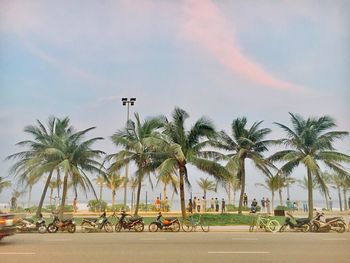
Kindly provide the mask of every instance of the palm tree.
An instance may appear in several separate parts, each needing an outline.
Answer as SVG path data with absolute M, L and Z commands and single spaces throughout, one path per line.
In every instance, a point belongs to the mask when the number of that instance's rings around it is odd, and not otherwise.
M 132 191 L 132 195 L 131 210 L 132 211 L 134 206 L 135 198 L 135 190 L 137 189 L 138 185 L 138 178 L 136 177 L 131 177 L 133 178 L 128 178 L 128 180 L 127 184 L 130 188 L 131 186 Z
M 159 176 L 178 173 L 179 177 L 179 184 L 182 218 L 186 217 L 185 195 L 184 186 L 186 181 L 189 185 L 187 165 L 189 163 L 193 165 L 199 169 L 212 175 L 219 179 L 223 180 L 228 174 L 227 170 L 215 161 L 206 159 L 210 152 L 202 150 L 209 144 L 208 139 L 213 138 L 216 134 L 213 124 L 207 119 L 203 117 L 196 121 L 190 130 L 185 130 L 185 120 L 190 117 L 187 112 L 179 108 L 175 108 L 172 114 L 172 121 L 165 119 L 163 125 L 163 136 L 158 136 L 148 141 L 148 146 L 155 151 L 157 160 L 161 162 L 159 169 Z
M 3 189 L 10 187 L 11 187 L 11 182 L 9 181 L 4 180 L 4 178 L 2 177 L 0 177 L 0 193 L 1 193 Z
M 28 187 L 29 188 L 28 193 L 28 206 L 26 207 L 30 208 L 31 204 L 31 199 L 32 189 L 34 185 L 38 182 L 41 177 L 39 173 L 39 175 L 35 173 L 31 173 L 25 178 L 26 182 L 25 181 L 26 187 Z
M 330 174 L 330 184 L 331 184 L 333 188 L 337 189 L 340 211 L 343 211 L 342 201 L 341 192 L 342 189 L 345 185 L 344 174 L 338 173 L 334 173 Z M 346 196 L 344 196 L 344 209 L 345 211 L 345 206 L 347 199 L 346 201 Z
M 106 178 L 102 176 L 97 176 L 94 180 L 97 185 L 99 186 L 100 190 L 99 200 L 102 201 L 102 194 L 103 186 L 106 185 Z
M 216 193 L 217 186 L 215 182 L 211 181 L 207 178 L 200 178 L 198 182 L 197 180 L 198 185 L 203 191 L 203 195 L 206 200 L 206 195 L 208 191 L 215 191 Z
M 116 146 L 122 146 L 124 149 L 117 153 L 107 156 L 108 161 L 114 160 L 111 164 L 108 170 L 109 173 L 117 171 L 124 166 L 133 162 L 137 165 L 137 170 L 135 173 L 138 183 L 136 202 L 135 217 L 138 213 L 142 183 L 145 176 L 156 170 L 156 164 L 152 161 L 150 149 L 146 146 L 145 140 L 150 137 L 154 136 L 157 129 L 161 127 L 161 123 L 158 118 L 154 118 L 148 119 L 143 122 L 140 119 L 139 114 L 135 113 L 135 123 L 133 120 L 129 120 L 125 129 L 117 131 L 112 137 L 112 140 Z
M 172 198 L 172 200 L 175 193 L 177 194 L 178 192 L 177 193 L 178 182 L 177 177 L 175 174 L 171 174 L 163 174 L 162 175 L 157 177 L 157 184 L 162 183 L 163 185 L 163 202 L 165 203 L 167 196 L 167 186 L 170 184 L 173 190 Z
M 275 192 L 280 190 L 290 184 L 296 181 L 293 178 L 284 176 L 281 172 L 278 172 L 276 175 L 268 176 L 265 179 L 265 184 L 259 183 L 254 184 L 257 186 L 261 186 L 270 191 L 271 191 L 271 206 L 274 210 L 274 200 Z M 280 193 L 280 205 L 282 205 L 282 201 L 281 192 Z
M 308 196 L 309 218 L 312 218 L 313 214 L 313 179 L 317 178 L 318 182 L 323 182 L 320 173 L 320 164 L 322 163 L 332 170 L 337 172 L 346 173 L 345 168 L 340 164 L 343 162 L 350 162 L 350 156 L 336 151 L 333 146 L 334 141 L 348 135 L 348 132 L 342 131 L 328 131 L 336 126 L 335 122 L 330 116 L 325 116 L 318 118 L 311 118 L 305 119 L 300 115 L 289 113 L 291 118 L 292 128 L 291 128 L 279 123 L 275 123 L 286 132 L 287 136 L 288 137 L 278 141 L 291 149 L 280 151 L 272 155 L 268 160 L 275 161 L 284 161 L 285 163 L 280 169 L 288 175 L 298 166 L 301 164 L 306 168 L 308 187 Z
M 234 119 L 231 126 L 232 128 L 232 138 L 226 132 L 222 131 L 220 133 L 217 141 L 212 145 L 229 152 L 229 154 L 220 156 L 228 161 L 228 166 L 237 167 L 237 176 L 240 182 L 241 189 L 239 202 L 238 213 L 241 214 L 243 206 L 243 197 L 245 190 L 246 171 L 245 164 L 246 159 L 250 159 L 259 170 L 264 174 L 271 176 L 271 174 L 268 168 L 273 166 L 268 161 L 263 158 L 262 153 L 268 150 L 266 147 L 274 141 L 263 140 L 265 136 L 272 131 L 268 128 L 258 129 L 262 122 L 263 121 L 255 122 L 249 129 L 246 128 L 247 120 L 246 117 Z
M 229 178 L 228 176 L 224 183 L 225 184 L 224 187 L 226 191 L 228 194 L 228 203 L 231 204 L 231 188 L 233 191 L 233 204 L 235 207 L 236 203 L 236 195 L 240 188 L 241 188 L 240 183 L 240 181 L 237 176 L 238 169 L 237 164 L 236 166 L 234 162 L 229 162 L 225 167 L 229 173 Z
M 106 174 L 106 186 L 111 190 L 112 194 L 112 206 L 116 205 L 115 204 L 116 190 L 123 185 L 124 185 L 125 177 L 120 176 L 118 173 L 114 172 Z
M 52 204 L 53 196 L 53 192 L 56 188 L 57 190 L 58 198 L 59 196 L 59 190 L 58 190 L 62 184 L 61 180 L 59 178 L 54 181 L 51 181 L 49 185 L 50 191 L 50 206 L 54 205 Z

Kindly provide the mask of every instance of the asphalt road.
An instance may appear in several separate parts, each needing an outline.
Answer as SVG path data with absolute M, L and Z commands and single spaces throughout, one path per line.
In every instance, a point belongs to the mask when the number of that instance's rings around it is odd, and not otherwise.
M 66 233 L 46 234 L 19 234 L 3 239 L 0 243 L 0 263 L 24 262 L 28 263 L 83 262 L 89 263 L 116 262 L 150 262 L 154 263 L 161 262 L 167 263 L 178 262 L 217 262 L 221 263 L 228 262 L 237 262 L 241 263 L 248 262 L 274 262 L 278 263 L 289 262 L 304 262 L 321 263 L 326 262 L 337 263 L 350 263 L 350 231 L 342 234 L 332 233 L 257 233 L 241 232 L 237 233 L 225 232 L 168 233 L 164 232 L 152 233 L 147 232 L 141 233 L 126 232 L 122 233 L 80 233 L 70 234 Z

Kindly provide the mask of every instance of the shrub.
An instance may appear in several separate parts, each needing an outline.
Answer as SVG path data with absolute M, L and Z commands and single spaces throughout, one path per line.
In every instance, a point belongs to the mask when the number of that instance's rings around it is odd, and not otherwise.
M 88 205 L 87 205 L 89 209 L 89 211 L 93 212 L 97 212 L 106 210 L 107 204 L 105 201 L 101 200 L 89 200 Z
M 280 205 L 276 207 L 275 210 L 281 210 L 290 211 L 290 209 L 286 206 L 282 206 Z
M 107 210 L 108 212 L 121 211 L 130 211 L 129 205 L 128 207 L 127 205 L 125 209 L 123 204 L 115 204 L 111 206 L 107 206 Z

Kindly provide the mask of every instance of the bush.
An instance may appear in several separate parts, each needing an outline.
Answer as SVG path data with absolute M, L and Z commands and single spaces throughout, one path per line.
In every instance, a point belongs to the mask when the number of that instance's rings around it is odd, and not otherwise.
M 139 211 L 156 211 L 156 206 L 153 204 L 147 204 L 147 210 L 146 208 L 146 204 L 144 203 L 140 203 L 139 206 Z M 134 207 L 134 211 L 135 209 L 137 207 Z
M 107 210 L 108 212 L 121 211 L 130 211 L 130 210 L 129 206 L 126 206 L 125 210 L 123 207 L 125 206 L 122 204 L 114 204 L 116 205 L 108 206 L 107 205 Z
M 106 210 L 107 206 L 107 203 L 105 201 L 101 200 L 102 201 L 98 200 L 89 200 L 88 205 L 87 205 L 89 209 L 89 211 L 93 212 L 97 212 Z
M 276 207 L 275 210 L 281 210 L 290 211 L 290 209 L 286 206 L 282 206 L 280 205 Z
M 238 211 L 238 207 L 234 205 L 230 204 L 229 204 L 227 205 L 226 206 L 226 210 L 227 212 L 231 212 Z M 242 211 L 250 211 L 250 207 L 243 206 L 242 209 Z M 259 212 L 260 208 L 258 205 L 258 208 L 257 206 Z

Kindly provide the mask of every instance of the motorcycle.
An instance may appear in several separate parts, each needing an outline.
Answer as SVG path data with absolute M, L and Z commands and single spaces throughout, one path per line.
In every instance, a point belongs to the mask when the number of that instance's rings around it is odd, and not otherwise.
M 112 232 L 113 230 L 112 224 L 107 220 L 109 220 L 107 216 L 105 211 L 99 218 L 83 218 L 82 221 L 81 228 L 82 232 L 102 231 L 103 228 L 105 231 L 106 232 Z
M 287 216 L 284 223 L 279 230 L 279 232 L 284 232 L 288 226 L 289 228 L 297 231 L 306 232 L 310 231 L 311 227 L 310 219 L 308 218 L 295 218 L 288 212 L 287 211 Z
M 59 219 L 57 214 L 54 214 L 54 218 L 53 222 L 48 225 L 47 228 L 48 232 L 51 233 L 56 233 L 58 230 L 63 231 L 67 230 L 70 233 L 74 233 L 76 230 L 76 226 L 73 218 L 62 220 Z
M 159 214 L 154 222 L 151 222 L 149 226 L 149 231 L 152 232 L 156 232 L 159 230 L 157 229 L 164 230 L 169 230 L 173 232 L 179 232 L 180 228 L 180 224 L 178 218 L 171 217 L 169 218 L 164 218 L 164 220 L 160 219 L 162 218 L 162 215 L 160 211 Z
M 131 216 L 123 211 L 120 215 L 121 215 L 120 219 L 118 221 L 115 226 L 115 230 L 116 232 L 120 232 L 123 229 L 134 230 L 137 232 L 142 232 L 144 229 L 144 225 L 143 218 L 141 217 L 131 217 L 128 219 L 126 219 L 127 216 Z
M 332 230 L 337 231 L 335 232 L 341 233 L 345 232 L 346 228 L 346 224 L 344 221 L 342 217 L 325 218 L 325 220 L 321 219 L 325 216 L 323 212 L 317 212 L 315 217 L 312 221 L 312 225 L 311 230 L 313 232 L 329 232 Z
M 36 222 L 32 219 L 28 218 L 21 218 L 17 220 L 16 227 L 16 231 L 19 232 L 26 232 L 37 231 L 40 233 L 45 233 L 47 230 L 46 224 L 44 219 L 41 215 Z

